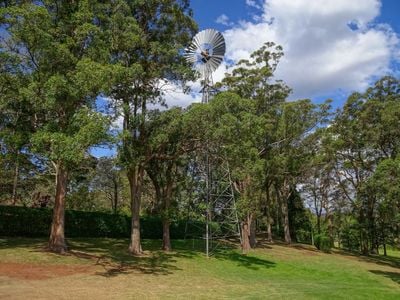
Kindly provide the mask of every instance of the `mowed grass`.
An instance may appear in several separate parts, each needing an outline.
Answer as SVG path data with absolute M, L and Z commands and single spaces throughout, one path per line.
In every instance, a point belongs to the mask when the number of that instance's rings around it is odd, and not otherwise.
M 363 257 L 340 251 L 334 251 L 330 254 L 323 253 L 305 245 L 261 244 L 259 248 L 246 255 L 242 255 L 238 249 L 220 249 L 209 259 L 203 254 L 203 241 L 173 241 L 174 252 L 168 253 L 159 251 L 161 241 L 144 241 L 145 254 L 140 257 L 132 257 L 127 252 L 128 240 L 120 239 L 72 239 L 68 241 L 72 251 L 67 255 L 57 255 L 44 251 L 45 239 L 1 238 L 0 243 L 0 298 L 11 299 L 400 299 L 400 257 Z

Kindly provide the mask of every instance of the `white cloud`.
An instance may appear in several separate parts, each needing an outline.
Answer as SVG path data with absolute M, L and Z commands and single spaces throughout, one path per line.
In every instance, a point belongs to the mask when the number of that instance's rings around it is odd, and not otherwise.
M 381 76 L 389 71 L 389 63 L 398 53 L 399 40 L 388 24 L 373 24 L 374 19 L 379 15 L 381 4 L 379 0 L 327 0 L 323 1 L 297 0 L 265 0 L 260 21 L 248 22 L 242 22 L 224 32 L 227 44 L 227 59 L 236 60 L 248 57 L 250 53 L 260 47 L 265 41 L 272 41 L 283 46 L 285 54 L 276 72 L 277 77 L 286 81 L 294 90 L 294 97 L 312 97 L 331 93 L 336 90 L 350 91 L 363 89 L 368 85 L 372 77 Z M 356 28 L 349 28 L 350 24 L 357 24 Z
M 258 4 L 257 1 L 253 0 L 246 0 L 246 5 L 251 6 L 249 7 L 253 7 L 257 9 L 261 9 L 262 7 L 262 5 Z
M 216 23 L 221 24 L 227 26 L 232 26 L 233 24 L 234 23 L 230 22 L 229 17 L 227 15 L 223 14 L 219 16 L 215 21 Z
M 381 4 L 379 0 L 270 0 L 265 0 L 257 15 L 252 21 L 241 21 L 223 32 L 227 46 L 226 61 L 234 61 L 248 57 L 252 52 L 261 47 L 267 40 L 283 46 L 285 54 L 276 71 L 276 78 L 284 80 L 293 90 L 292 99 L 305 98 L 311 98 L 336 94 L 345 95 L 352 91 L 365 89 L 374 79 L 390 72 L 390 63 L 394 60 L 400 61 L 399 40 L 397 35 L 388 24 L 376 24 L 375 19 L 380 13 Z M 201 101 L 201 95 L 194 93 L 190 95 L 186 95 L 178 91 L 171 91 L 166 97 L 169 106 L 179 105 L 186 106 L 192 102 Z M 220 81 L 228 69 L 225 61 L 213 75 L 215 83 Z M 199 83 L 192 83 L 193 92 L 200 91 Z M 229 18 L 222 14 L 220 21 L 229 23 Z M 257 4 L 261 2 L 245 1 L 248 5 Z

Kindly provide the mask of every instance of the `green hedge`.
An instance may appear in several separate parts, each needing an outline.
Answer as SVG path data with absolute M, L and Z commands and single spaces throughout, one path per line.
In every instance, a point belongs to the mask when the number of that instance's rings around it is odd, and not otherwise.
M 130 237 L 130 230 L 131 218 L 125 215 L 104 213 L 102 212 L 91 212 L 67 210 L 65 214 L 65 233 L 66 237 Z M 32 208 L 8 206 L 0 206 L 0 236 L 9 236 L 40 237 L 49 236 L 52 217 L 52 210 L 45 208 Z M 171 238 L 176 239 L 181 239 L 185 238 L 185 232 L 190 237 L 202 237 L 204 225 L 201 222 L 189 223 L 190 225 L 186 231 L 187 222 L 183 220 L 179 220 L 172 223 L 170 228 Z M 162 239 L 162 222 L 160 218 L 156 217 L 141 217 L 141 234 L 143 239 Z

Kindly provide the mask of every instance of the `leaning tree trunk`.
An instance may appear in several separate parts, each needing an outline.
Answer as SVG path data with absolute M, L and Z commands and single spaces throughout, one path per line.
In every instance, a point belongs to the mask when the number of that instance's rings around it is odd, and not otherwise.
M 129 252 L 134 255 L 140 255 L 142 252 L 140 230 L 140 217 L 141 197 L 142 181 L 144 173 L 144 170 L 141 166 L 136 168 L 132 169 L 128 172 L 128 178 L 130 186 L 131 200 L 131 215 L 132 213 L 131 222 L 131 236 L 129 248 Z
M 67 188 L 67 173 L 66 169 L 59 165 L 56 165 L 56 188 L 55 203 L 53 211 L 53 218 L 51 228 L 51 232 L 48 247 L 50 251 L 58 253 L 63 253 L 68 250 L 65 241 L 64 229 L 65 211 L 65 200 Z

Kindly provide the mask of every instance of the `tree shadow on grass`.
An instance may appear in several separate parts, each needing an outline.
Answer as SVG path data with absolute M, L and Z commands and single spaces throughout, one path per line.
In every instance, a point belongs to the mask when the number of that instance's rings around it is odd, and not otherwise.
M 244 267 L 248 269 L 254 270 L 258 270 L 261 268 L 268 268 L 275 267 L 275 263 L 264 259 L 249 255 L 245 255 L 237 252 L 238 251 L 232 250 L 234 251 L 221 250 L 223 251 L 217 251 L 213 256 L 215 259 L 220 260 L 226 260 L 234 262 L 238 265 L 236 266 Z
M 356 258 L 360 261 L 368 262 L 378 264 L 378 265 L 389 266 L 396 268 L 400 268 L 400 258 L 391 256 L 373 255 L 365 256 L 367 255 L 362 255 L 357 252 L 353 252 L 344 250 L 336 250 L 334 253 L 339 255 L 348 256 Z
M 62 255 L 71 256 L 88 261 L 94 265 L 102 267 L 102 270 L 97 272 L 96 275 L 108 277 L 138 273 L 156 275 L 168 275 L 181 270 L 177 265 L 177 259 L 196 259 L 205 258 L 204 244 L 204 240 L 172 240 L 173 251 L 169 252 L 160 251 L 161 245 L 161 240 L 143 240 L 142 245 L 145 250 L 143 255 L 139 256 L 133 256 L 128 251 L 129 239 L 95 238 L 74 238 L 66 240 L 70 251 Z M 215 250 L 213 257 L 218 260 L 225 260 L 234 262 L 239 266 L 254 270 L 273 267 L 275 263 L 249 255 L 244 255 L 239 252 L 236 245 L 231 244 L 227 244 L 220 249 Z M 34 252 L 44 252 L 47 244 L 47 239 L 11 238 L 0 239 L 0 248 L 27 248 Z
M 46 245 L 48 240 L 43 238 L 35 238 L 15 237 L 0 237 L 0 249 L 21 248 L 42 248 Z
M 395 283 L 400 284 L 400 273 L 394 272 L 390 272 L 378 270 L 368 270 L 372 273 L 379 275 L 381 275 L 390 279 L 395 282 Z

